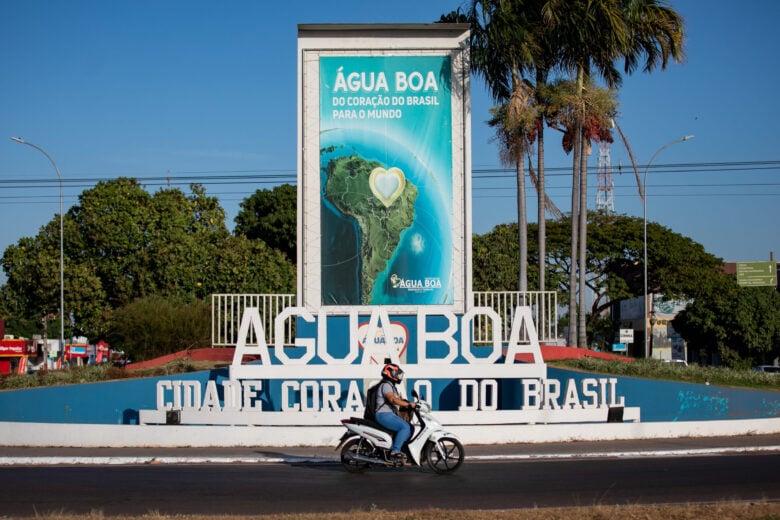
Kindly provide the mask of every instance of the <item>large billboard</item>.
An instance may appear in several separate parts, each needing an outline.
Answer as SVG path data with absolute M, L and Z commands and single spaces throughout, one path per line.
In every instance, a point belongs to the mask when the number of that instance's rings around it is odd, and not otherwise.
M 320 58 L 320 96 L 321 260 L 322 305 L 452 304 L 452 165 L 450 56 L 339 56 Z
M 301 83 L 299 113 L 299 193 L 298 302 L 309 309 L 342 312 L 353 306 L 383 306 L 410 313 L 419 306 L 437 306 L 462 313 L 469 283 L 470 220 L 468 156 L 469 122 L 468 105 L 467 28 L 461 24 L 396 26 L 299 26 L 299 62 Z

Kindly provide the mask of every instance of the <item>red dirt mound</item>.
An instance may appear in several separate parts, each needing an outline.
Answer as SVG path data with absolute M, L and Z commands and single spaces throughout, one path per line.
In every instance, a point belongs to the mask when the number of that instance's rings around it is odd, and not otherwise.
M 233 360 L 234 348 L 202 348 L 188 350 L 141 362 L 129 364 L 126 368 L 130 370 L 158 366 L 177 360 L 208 361 L 229 363 Z M 614 354 L 572 347 L 541 345 L 542 356 L 545 361 L 589 357 L 612 360 L 633 361 L 630 357 Z M 531 354 L 522 354 L 516 357 L 519 361 L 532 362 Z
M 627 356 L 579 348 L 563 346 L 549 346 L 541 345 L 543 359 L 546 361 L 589 357 L 610 360 L 617 360 L 630 362 L 635 360 Z M 528 360 L 530 361 L 530 356 Z

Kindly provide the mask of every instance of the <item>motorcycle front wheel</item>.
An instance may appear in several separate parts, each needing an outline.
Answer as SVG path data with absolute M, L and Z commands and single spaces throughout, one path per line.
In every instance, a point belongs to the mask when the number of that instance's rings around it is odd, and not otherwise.
M 457 439 L 450 437 L 443 437 L 435 443 L 429 441 L 426 445 L 424 455 L 428 465 L 433 471 L 439 474 L 449 473 L 454 471 L 459 468 L 463 461 L 464 457 L 464 450 L 461 442 Z
M 358 473 L 366 470 L 369 466 L 368 462 L 357 460 L 354 457 L 359 455 L 369 457 L 373 450 L 363 439 L 355 438 L 346 442 L 341 451 L 341 462 L 345 469 L 352 473 Z

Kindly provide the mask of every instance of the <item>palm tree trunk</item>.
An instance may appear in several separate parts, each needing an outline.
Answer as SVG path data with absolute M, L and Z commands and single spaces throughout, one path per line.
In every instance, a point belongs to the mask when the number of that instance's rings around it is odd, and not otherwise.
M 517 190 L 518 231 L 519 249 L 519 281 L 518 285 L 520 293 L 528 291 L 527 280 L 528 246 L 527 221 L 527 207 L 525 195 L 526 191 L 525 185 L 524 164 L 524 158 L 521 152 L 516 162 Z
M 538 198 L 538 211 L 537 215 L 538 227 L 538 257 L 539 279 L 539 291 L 545 291 L 546 281 L 546 218 L 545 207 L 546 207 L 544 167 L 544 131 L 543 126 L 539 129 L 537 145 L 537 162 L 538 184 L 537 190 Z M 545 323 L 543 320 L 539 323 Z
M 574 134 L 574 143 L 573 172 L 571 206 L 571 252 L 569 286 L 569 327 L 567 345 L 572 346 L 577 346 L 577 283 L 578 217 L 579 213 L 580 161 L 580 154 L 581 150 L 579 144 L 581 135 L 580 128 L 578 124 Z
M 538 251 L 539 291 L 544 292 L 546 287 L 546 199 L 544 151 L 544 119 L 541 115 L 537 138 L 537 181 L 538 209 L 537 213 L 538 231 Z M 537 93 L 546 85 L 548 72 L 546 67 L 537 67 L 536 72 L 536 85 Z M 539 323 L 546 323 L 546 317 L 541 315 Z M 537 104 L 539 104 L 539 97 L 537 94 Z M 544 305 L 539 308 L 544 309 Z
M 579 251 L 579 296 L 578 319 L 578 346 L 581 348 L 587 348 L 587 337 L 586 314 L 587 309 L 586 300 L 587 293 L 586 289 L 587 273 L 586 255 L 587 251 L 587 164 L 589 141 L 583 133 L 580 140 L 580 186 L 579 223 L 578 227 L 579 231 L 579 238 L 578 243 Z

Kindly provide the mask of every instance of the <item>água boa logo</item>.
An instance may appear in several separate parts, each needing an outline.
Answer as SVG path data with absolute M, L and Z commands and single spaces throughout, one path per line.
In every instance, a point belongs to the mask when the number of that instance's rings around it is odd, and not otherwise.
M 392 274 L 390 279 L 393 289 L 402 289 L 414 291 L 422 291 L 436 289 L 441 289 L 442 286 L 440 277 L 427 277 L 423 279 L 408 279 L 401 277 L 396 274 Z

